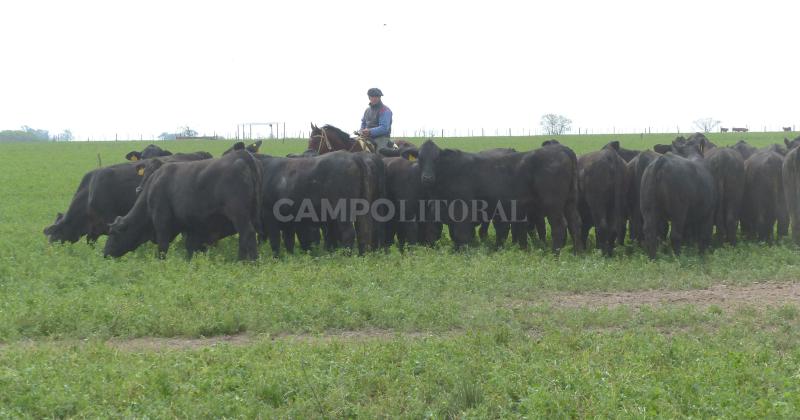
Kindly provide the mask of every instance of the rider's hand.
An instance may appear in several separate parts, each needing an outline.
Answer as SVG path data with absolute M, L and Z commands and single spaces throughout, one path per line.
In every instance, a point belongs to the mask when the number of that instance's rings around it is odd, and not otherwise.
M 369 137 L 370 133 L 369 129 L 362 129 L 360 132 L 361 135 L 365 137 Z

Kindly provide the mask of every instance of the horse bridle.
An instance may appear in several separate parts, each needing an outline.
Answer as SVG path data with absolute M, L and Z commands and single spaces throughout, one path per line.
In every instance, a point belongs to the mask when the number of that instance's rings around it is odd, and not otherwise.
M 317 137 L 320 138 L 317 154 L 321 154 L 321 149 L 323 142 L 324 141 L 330 151 L 333 151 L 333 149 L 328 138 L 325 128 L 324 127 L 320 129 L 321 133 L 321 134 L 312 135 L 311 137 L 313 138 Z

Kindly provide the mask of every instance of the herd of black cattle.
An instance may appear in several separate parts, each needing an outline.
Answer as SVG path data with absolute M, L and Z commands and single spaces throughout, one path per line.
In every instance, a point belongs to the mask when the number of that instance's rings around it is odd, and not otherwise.
M 496 246 L 502 246 L 511 232 L 513 242 L 526 249 L 529 235 L 546 242 L 545 219 L 549 223 L 554 253 L 564 247 L 569 231 L 575 252 L 582 251 L 594 226 L 597 246 L 610 257 L 616 244 L 623 244 L 627 231 L 632 242 L 642 244 L 650 258 L 655 258 L 659 242 L 668 238 L 676 255 L 684 242 L 696 243 L 702 254 L 711 244 L 714 227 L 717 241 L 735 245 L 740 225 L 744 237 L 772 243 L 774 235 L 786 235 L 791 221 L 793 240 L 800 243 L 800 137 L 759 150 L 742 141 L 728 147 L 717 147 L 699 132 L 688 138 L 678 137 L 669 145 L 657 145 L 650 151 L 625 150 L 615 141 L 594 152 L 579 156 L 556 140 L 545 141 L 540 149 L 520 153 L 512 149 L 493 149 L 475 153 L 440 148 L 432 141 L 402 150 L 400 158 L 340 151 L 314 156 L 275 157 L 258 153 L 259 142 L 247 146 L 239 142 L 217 159 L 206 152 L 172 154 L 154 145 L 127 155 L 128 162 L 92 170 L 84 176 L 66 212 L 43 231 L 50 241 L 75 242 L 85 235 L 91 244 L 101 235 L 108 235 L 103 255 L 119 257 L 148 241 L 156 243 L 161 258 L 178 234 L 183 235 L 188 257 L 227 236 L 238 234 L 240 259 L 258 259 L 258 242 L 268 240 L 275 256 L 279 254 L 281 243 L 292 253 L 296 238 L 304 251 L 323 242 L 327 249 L 358 246 L 359 253 L 390 246 L 395 240 L 402 251 L 404 244 L 435 244 L 445 224 L 456 249 L 474 241 L 476 228 L 483 239 L 490 222 L 496 230 Z M 404 209 L 385 218 L 344 206 L 336 219 L 320 220 L 326 205 L 357 200 Z M 433 216 L 427 215 L 434 203 L 465 203 Z M 502 209 L 515 208 L 521 217 L 509 219 Z M 480 214 L 468 206 L 481 204 Z

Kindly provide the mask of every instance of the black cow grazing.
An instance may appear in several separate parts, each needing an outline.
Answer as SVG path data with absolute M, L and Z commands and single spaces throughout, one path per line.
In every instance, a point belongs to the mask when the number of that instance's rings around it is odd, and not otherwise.
M 730 129 L 732 130 L 730 131 L 735 132 L 748 132 L 749 130 L 748 128 L 738 127 L 734 127 Z
M 237 142 L 227 150 L 223 152 L 223 156 L 228 154 L 234 151 L 241 150 L 245 150 L 251 153 L 251 154 L 255 154 L 259 152 L 260 147 L 262 144 L 262 140 L 258 140 L 254 142 L 246 145 L 244 142 Z
M 730 130 L 728 128 L 720 127 L 720 132 L 722 133 L 726 133 Z
M 771 245 L 773 241 L 773 234 L 776 222 L 778 226 L 778 239 L 787 233 L 789 219 L 784 194 L 782 176 L 783 156 L 776 152 L 775 148 L 769 148 L 764 150 L 760 150 L 744 161 L 745 175 L 745 188 L 742 213 L 742 229 L 748 239 L 756 238 L 760 241 L 764 241 Z
M 789 127 L 782 127 L 782 130 L 785 132 L 790 132 L 792 131 L 792 127 L 791 126 Z
M 258 258 L 256 231 L 260 226 L 260 200 L 261 178 L 260 167 L 251 154 L 243 151 L 238 151 L 217 159 L 198 161 L 159 164 L 155 162 L 147 163 L 156 169 L 145 176 L 142 182 L 142 189 L 132 208 L 125 216 L 119 217 L 109 226 L 109 237 L 104 250 L 104 256 L 119 257 L 135 249 L 143 243 L 154 238 L 157 244 L 159 258 L 165 257 L 171 241 L 180 233 L 184 234 L 188 258 L 194 251 L 202 249 L 208 242 L 233 233 L 239 233 L 239 248 L 238 259 L 243 260 L 254 260 Z
M 132 161 L 136 161 L 158 157 L 163 157 L 172 155 L 171 151 L 161 149 L 158 145 L 150 144 L 144 148 L 141 152 L 136 151 L 132 151 L 125 155 L 125 159 Z
M 396 235 L 398 248 L 402 252 L 406 243 L 412 245 L 419 243 L 431 246 L 441 237 L 442 224 L 431 220 L 425 220 L 422 216 L 431 216 L 423 209 L 420 213 L 420 206 L 426 207 L 426 192 L 421 183 L 420 167 L 418 162 L 410 161 L 401 157 L 383 158 L 386 169 L 386 198 L 391 201 L 395 211 L 393 218 L 387 223 L 385 245 L 390 247 Z
M 789 151 L 784 158 L 782 166 L 782 179 L 784 190 L 785 201 L 787 205 L 788 214 L 790 219 L 792 231 L 792 238 L 796 245 L 800 245 L 800 151 L 800 136 L 791 141 L 785 138 L 784 142 Z
M 758 149 L 754 147 L 749 144 L 744 140 L 740 140 L 730 147 L 735 150 L 739 152 L 744 160 L 747 159 L 758 151 Z
M 93 244 L 100 235 L 108 234 L 108 224 L 114 221 L 117 216 L 125 215 L 132 207 L 136 199 L 136 189 L 140 184 L 142 179 L 137 168 L 140 162 L 127 162 L 93 170 L 84 175 L 66 213 L 58 213 L 54 224 L 43 229 L 50 242 L 76 242 L 85 235 L 88 243 Z M 193 153 L 180 153 L 157 159 L 167 162 L 189 161 L 210 159 L 211 155 L 206 152 L 197 152 Z
M 677 140 L 672 143 L 671 150 L 655 159 L 645 170 L 641 181 L 640 198 L 640 206 L 643 218 L 643 231 L 646 251 L 652 260 L 656 257 L 658 237 L 662 232 L 664 224 L 671 221 L 670 238 L 674 254 L 680 255 L 682 241 L 687 234 L 698 238 L 700 253 L 704 253 L 710 243 L 713 227 L 715 186 L 713 177 L 703 161 L 703 142 L 682 142 Z M 658 144 L 655 151 L 663 150 L 664 146 Z
M 715 197 L 714 224 L 719 238 L 735 246 L 737 241 L 737 229 L 740 217 L 740 212 L 744 190 L 745 176 L 744 160 L 739 152 L 731 148 L 714 148 L 705 150 L 705 160 L 715 182 Z
M 292 158 L 257 156 L 262 168 L 262 211 L 263 227 L 269 237 L 273 255 L 278 256 L 280 252 L 281 234 L 288 252 L 293 252 L 295 232 L 300 240 L 301 247 L 306 250 L 314 243 L 321 226 L 325 228 L 326 247 L 332 249 L 340 244 L 351 249 L 357 239 L 359 253 L 364 253 L 380 237 L 376 234 L 377 224 L 370 213 L 357 216 L 356 201 L 372 204 L 379 198 L 381 184 L 385 185 L 385 179 L 381 180 L 384 169 L 379 157 L 377 162 L 368 154 L 337 151 L 314 157 L 296 157 Z M 356 226 L 354 231 L 353 220 Z
M 624 192 L 626 164 L 624 160 L 618 155 L 619 141 L 612 141 L 600 150 L 583 155 L 578 158 L 578 180 L 579 200 L 578 207 L 582 223 L 581 239 L 586 245 L 591 227 L 595 227 L 597 245 L 602 251 L 605 256 L 612 256 L 617 235 L 623 235 Z

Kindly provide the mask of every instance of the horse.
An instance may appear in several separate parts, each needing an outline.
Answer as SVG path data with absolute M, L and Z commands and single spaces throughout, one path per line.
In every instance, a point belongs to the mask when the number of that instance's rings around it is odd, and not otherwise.
M 311 123 L 312 130 L 309 139 L 307 152 L 311 152 L 319 155 L 338 150 L 344 150 L 350 152 L 356 152 L 367 151 L 373 153 L 375 152 L 374 147 L 371 143 L 362 139 L 351 139 L 350 136 L 340 129 L 331 125 L 325 125 L 321 128 Z

